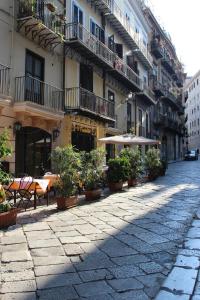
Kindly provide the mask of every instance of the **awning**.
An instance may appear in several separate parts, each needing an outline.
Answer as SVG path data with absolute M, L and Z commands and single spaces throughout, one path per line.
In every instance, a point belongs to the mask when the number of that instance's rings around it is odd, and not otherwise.
M 127 134 L 123 135 L 119 135 L 103 138 L 99 139 L 99 141 L 104 143 L 107 144 L 114 144 L 131 145 L 157 145 L 161 144 L 160 141 L 146 138 L 142 137 L 140 137 L 130 134 Z

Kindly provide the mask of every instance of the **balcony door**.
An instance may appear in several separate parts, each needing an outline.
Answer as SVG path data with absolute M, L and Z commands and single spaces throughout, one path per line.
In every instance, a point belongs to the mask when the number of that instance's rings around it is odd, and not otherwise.
M 83 39 L 83 31 L 82 27 L 83 23 L 83 12 L 75 3 L 73 6 L 73 23 L 75 23 L 76 24 L 74 28 L 74 35 L 77 36 L 78 34 L 78 38 Z
M 28 50 L 26 52 L 25 74 L 25 100 L 33 102 L 42 105 L 44 105 L 44 82 L 43 84 L 44 76 L 44 59 Z

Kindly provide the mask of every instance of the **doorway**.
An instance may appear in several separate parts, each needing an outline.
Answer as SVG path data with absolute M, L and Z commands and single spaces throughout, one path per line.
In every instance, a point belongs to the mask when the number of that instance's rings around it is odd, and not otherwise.
M 34 177 L 44 175 L 45 172 L 50 171 L 51 167 L 50 154 L 51 156 L 51 135 L 47 132 L 41 129 L 33 127 L 23 127 L 20 131 L 16 133 L 16 158 L 15 156 L 16 164 L 16 175 L 22 174 L 26 174 L 30 175 Z

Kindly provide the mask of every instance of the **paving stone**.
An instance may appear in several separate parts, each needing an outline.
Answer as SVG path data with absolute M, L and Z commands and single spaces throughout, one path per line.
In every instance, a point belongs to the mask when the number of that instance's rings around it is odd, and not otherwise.
M 26 243 L 26 239 L 25 236 L 19 235 L 21 236 L 17 236 L 17 235 L 15 236 L 8 236 L 10 237 L 5 236 L 1 238 L 1 244 L 3 245 L 18 244 L 22 243 Z
M 43 240 L 37 239 L 39 240 L 29 240 L 28 242 L 30 250 L 31 249 L 44 248 L 55 247 L 60 246 L 60 243 L 58 239 L 53 239 Z
M 195 249 L 200 250 L 200 239 L 187 239 L 185 243 L 185 247 L 192 250 Z
M 195 287 L 195 288 L 194 294 L 197 295 L 195 294 L 200 295 L 200 281 L 198 281 L 197 280 Z M 200 272 L 198 275 L 198 280 L 199 280 Z
M 75 286 L 75 288 L 80 297 L 88 297 L 93 296 L 106 294 L 114 292 L 112 288 L 104 281 L 95 281 L 97 282 L 93 282 L 85 283 Z
M 161 272 L 163 269 L 163 267 L 158 264 L 154 262 L 148 262 L 144 263 L 138 264 L 140 265 L 138 266 L 148 274 Z
M 72 230 L 74 231 L 67 231 L 57 232 L 54 234 L 58 237 L 69 237 L 80 236 L 81 234 L 76 230 Z
M 25 270 L 22 272 L 4 272 L 1 274 L 2 280 L 2 282 L 15 281 L 28 280 L 35 279 L 35 276 L 33 271 L 31 270 Z
M 7 293 L 3 295 L 2 294 L 0 300 L 36 300 L 36 294 L 33 292 L 28 292 L 24 293 Z
M 60 246 L 61 247 L 56 246 L 58 247 L 53 247 L 43 248 L 33 249 L 30 251 L 32 256 L 34 257 L 34 256 L 38 257 L 53 256 L 64 256 L 65 254 L 65 253 L 62 247 Z
M 200 220 L 195 220 L 192 222 L 192 226 L 195 227 L 200 227 Z
M 116 294 L 114 298 L 116 300 L 131 300 L 135 299 L 140 300 L 149 300 L 149 297 L 141 290 L 138 290 L 134 291 L 130 291 L 122 293 Z
M 140 269 L 136 266 L 132 265 L 130 265 L 128 266 L 117 267 L 111 268 L 109 269 L 112 274 L 117 278 L 127 278 L 137 276 L 144 275 L 145 273 Z
M 21 243 L 17 244 L 12 244 L 6 245 L 2 245 L 1 248 L 2 249 L 1 252 L 13 252 L 24 251 L 28 251 L 28 247 L 27 243 Z
M 191 294 L 193 290 L 195 283 L 195 282 L 197 275 L 197 270 L 191 269 L 187 269 L 178 267 L 174 267 L 173 269 L 165 281 L 163 285 L 163 287 L 164 287 L 172 291 L 176 291 L 180 293 L 178 294 Z
M 144 262 L 146 262 L 150 261 L 150 259 L 144 255 L 136 254 L 137 255 L 125 256 L 112 258 L 112 261 L 118 265 L 121 266 L 125 265 L 136 264 Z
M 35 267 L 34 271 L 36 276 L 49 275 L 59 274 L 66 273 L 70 273 L 75 272 L 73 265 L 68 263 L 69 264 L 58 264 L 54 265 L 40 266 Z
M 97 281 L 99 280 L 108 279 L 112 279 L 113 277 L 109 271 L 105 269 L 101 269 L 97 270 L 83 271 L 79 272 L 79 275 L 83 282 Z
M 120 292 L 131 290 L 142 289 L 144 286 L 140 282 L 133 278 L 127 278 L 125 279 L 118 279 L 108 280 L 108 283 L 115 291 Z
M 38 239 L 42 240 L 51 239 L 56 237 L 53 231 L 49 230 L 45 230 L 43 231 L 42 231 L 38 233 L 38 231 L 30 231 L 26 232 L 26 236 L 28 240 L 33 240 L 37 239 L 38 241 Z
M 199 268 L 200 264 L 199 258 L 198 258 L 194 256 L 188 257 L 189 256 L 178 255 L 177 260 L 176 258 L 175 266 L 184 267 L 186 267 L 195 269 Z
M 75 290 L 72 286 L 68 286 L 70 287 L 63 287 L 48 289 L 42 290 L 38 290 L 37 294 L 38 294 L 40 300 L 66 300 L 79 299 L 79 298 Z
M 63 246 L 64 249 L 66 254 L 70 256 L 72 256 L 82 254 L 84 253 L 84 250 L 77 244 L 67 244 Z
M 69 286 L 76 284 L 80 284 L 81 282 L 81 281 L 78 275 L 74 273 L 68 273 L 70 274 L 66 274 L 52 275 L 36 277 L 37 288 L 40 289 L 48 289 L 56 287 Z
M 47 256 L 48 257 L 33 257 L 33 261 L 35 266 L 46 266 L 51 265 L 64 264 L 68 264 L 70 263 L 70 259 L 68 257 L 64 256 L 54 256 L 53 259 L 51 259 Z
M 16 262 L 2 263 L 1 265 L 1 269 L 3 273 L 6 272 L 22 272 L 33 268 L 33 262 L 31 261 L 27 261 L 25 262 Z
M 108 239 L 101 247 L 100 245 L 101 250 L 105 252 L 108 256 L 113 257 L 123 256 L 128 255 L 136 254 L 137 252 L 135 250 L 121 242 L 115 239 Z
M 190 296 L 188 295 L 176 295 L 167 291 L 160 291 L 156 298 L 154 299 L 157 300 L 189 300 L 190 298 Z
M 195 295 L 193 296 L 192 296 L 191 300 L 200 300 L 200 295 Z
M 73 237 L 61 237 L 59 238 L 62 244 L 69 244 L 78 243 L 76 244 L 81 243 L 89 243 L 90 241 L 87 237 L 83 236 L 77 236 Z
M 5 262 L 9 262 L 26 261 L 31 261 L 32 259 L 30 254 L 29 251 L 18 251 L 14 253 L 14 256 L 12 252 L 3 252 L 2 255 L 2 260 L 0 261 Z
M 8 282 L 2 283 L 1 293 L 13 293 L 28 292 L 32 292 L 36 290 L 36 285 L 35 280 L 25 280 L 27 281 L 22 281 Z
M 77 225 L 76 224 L 75 229 L 78 231 L 82 234 L 85 235 L 97 233 L 99 233 L 103 232 L 94 226 L 90 224 L 85 224 L 87 225 Z
M 145 285 L 145 286 L 150 287 L 158 285 L 160 286 L 162 283 L 165 277 L 164 275 L 160 273 L 155 273 L 157 274 L 151 274 L 143 276 L 138 276 L 137 279 L 138 280 Z
M 39 231 L 48 230 L 50 229 L 49 225 L 45 222 L 38 222 L 36 223 L 28 224 L 23 226 L 23 229 L 25 232 L 30 231 Z

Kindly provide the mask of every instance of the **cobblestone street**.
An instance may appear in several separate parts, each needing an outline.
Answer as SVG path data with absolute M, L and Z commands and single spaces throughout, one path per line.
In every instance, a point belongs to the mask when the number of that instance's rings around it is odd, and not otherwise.
M 200 248 L 200 237 L 194 227 L 190 228 L 192 222 L 198 209 L 200 200 L 200 161 L 196 162 L 183 162 L 171 164 L 165 177 L 161 177 L 153 183 L 147 183 L 136 188 L 126 189 L 122 193 L 113 194 L 93 203 L 85 203 L 75 208 L 62 212 L 58 212 L 55 205 L 40 208 L 21 213 L 18 218 L 18 224 L 6 231 L 1 233 L 1 286 L 2 300 L 14 299 L 25 300 L 81 299 L 102 300 L 120 299 L 143 300 L 154 299 L 158 293 L 164 281 L 175 263 L 178 252 L 183 255 L 200 255 L 200 250 L 193 250 Z M 197 270 L 199 266 L 199 259 L 189 257 L 183 266 L 188 273 L 187 282 L 182 284 L 189 287 L 183 293 L 192 294 L 194 289 L 195 279 L 190 283 L 190 279 L 197 276 Z M 189 299 L 189 296 L 165 296 L 165 290 L 158 300 Z M 185 243 L 184 247 L 191 250 L 181 249 L 189 229 L 188 237 L 195 238 Z M 200 283 L 196 282 L 195 294 L 200 294 Z M 187 265 L 190 258 L 195 269 L 190 269 L 191 262 Z M 191 298 L 195 300 L 200 299 L 200 295 Z M 166 285 L 166 290 L 170 289 L 170 283 Z M 195 220 L 197 228 L 200 221 Z M 176 269 L 178 275 L 173 276 L 181 276 Z

